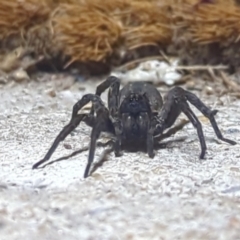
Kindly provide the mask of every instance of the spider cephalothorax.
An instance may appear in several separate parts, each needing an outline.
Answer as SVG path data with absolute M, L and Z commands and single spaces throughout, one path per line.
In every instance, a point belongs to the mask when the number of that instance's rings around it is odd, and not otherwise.
M 137 82 L 129 83 L 120 90 L 120 80 L 113 76 L 111 76 L 98 86 L 95 94 L 85 94 L 73 107 L 72 116 L 69 124 L 64 127 L 55 140 L 53 144 L 43 159 L 33 165 L 34 169 L 49 159 L 61 141 L 83 121 L 92 128 L 88 159 L 88 163 L 85 170 L 84 177 L 88 177 L 90 168 L 94 158 L 96 142 L 99 137 L 101 132 L 108 132 L 114 136 L 114 150 L 116 156 L 120 156 L 122 146 L 131 144 L 137 146 L 144 143 L 149 157 L 154 158 L 154 140 L 158 137 L 163 135 L 163 131 L 169 128 L 173 125 L 182 111 L 186 115 L 197 131 L 201 147 L 200 159 L 204 158 L 206 150 L 206 145 L 201 124 L 196 116 L 189 106 L 188 101 L 192 104 L 208 118 L 218 138 L 232 145 L 237 144 L 234 141 L 224 138 L 219 129 L 214 117 L 218 110 L 211 110 L 194 94 L 179 87 L 172 88 L 166 95 L 163 100 L 158 90 L 152 84 L 145 82 Z M 79 110 L 91 101 L 92 107 L 89 114 L 78 114 Z M 100 97 L 103 92 L 109 88 L 108 97 L 108 107 L 105 106 Z

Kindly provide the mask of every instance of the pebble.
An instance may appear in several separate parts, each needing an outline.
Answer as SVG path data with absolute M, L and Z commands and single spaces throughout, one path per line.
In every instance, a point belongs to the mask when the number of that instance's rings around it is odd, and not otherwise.
M 28 80 L 30 79 L 26 71 L 22 69 L 20 69 L 16 70 L 12 75 L 12 77 L 16 82 L 20 83 L 18 82 L 24 82 L 22 81 Z

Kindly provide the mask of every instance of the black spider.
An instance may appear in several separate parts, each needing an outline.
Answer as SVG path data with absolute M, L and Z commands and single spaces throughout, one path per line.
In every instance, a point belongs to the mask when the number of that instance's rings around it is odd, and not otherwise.
M 92 127 L 91 138 L 87 165 L 85 170 L 84 179 L 89 175 L 89 171 L 94 158 L 96 142 L 99 137 L 101 132 L 107 132 L 113 134 L 115 138 L 114 145 L 114 151 L 116 156 L 121 156 L 121 148 L 127 145 L 133 145 L 137 146 L 144 142 L 148 154 L 150 158 L 154 158 L 154 141 L 157 136 L 162 136 L 164 130 L 172 126 L 182 111 L 185 114 L 193 125 L 197 130 L 198 135 L 201 147 L 200 159 L 204 158 L 206 150 L 206 145 L 201 124 L 196 116 L 189 106 L 188 101 L 200 111 L 209 119 L 217 137 L 223 141 L 233 145 L 237 142 L 224 138 L 215 120 L 214 116 L 218 110 L 211 110 L 194 94 L 179 87 L 172 88 L 166 95 L 163 100 L 158 90 L 152 84 L 145 82 L 139 82 L 129 83 L 120 90 L 120 80 L 114 76 L 110 76 L 96 88 L 96 94 L 85 94 L 73 107 L 70 123 L 64 127 L 43 159 L 33 165 L 33 170 L 49 159 L 57 147 L 59 143 L 65 139 L 67 135 L 77 127 L 81 121 Z M 92 103 L 92 108 L 89 114 L 78 114 L 78 111 L 91 101 Z M 103 92 L 109 88 L 108 97 L 108 108 L 106 108 L 100 97 Z

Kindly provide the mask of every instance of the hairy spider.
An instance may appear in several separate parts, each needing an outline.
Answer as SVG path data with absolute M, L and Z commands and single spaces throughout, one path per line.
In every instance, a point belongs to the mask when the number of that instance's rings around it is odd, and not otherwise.
M 110 76 L 105 81 L 98 85 L 95 94 L 85 94 L 73 107 L 71 120 L 63 129 L 56 138 L 51 147 L 43 159 L 33 165 L 33 169 L 50 159 L 51 156 L 61 141 L 62 141 L 83 121 L 92 128 L 88 159 L 88 162 L 84 174 L 84 178 L 88 177 L 90 168 L 94 158 L 96 142 L 99 137 L 101 132 L 107 132 L 112 134 L 115 138 L 113 147 L 116 156 L 120 156 L 122 147 L 128 145 L 133 145 L 137 146 L 142 143 L 146 145 L 146 150 L 150 158 L 154 158 L 154 140 L 159 136 L 163 136 L 163 131 L 172 126 L 182 111 L 185 114 L 196 129 L 200 143 L 201 148 L 200 159 L 204 158 L 206 150 L 206 144 L 201 124 L 197 117 L 189 106 L 188 101 L 198 109 L 203 115 L 209 119 L 217 137 L 223 141 L 233 145 L 237 142 L 224 138 L 215 120 L 214 116 L 218 110 L 211 110 L 194 94 L 179 87 L 172 88 L 165 96 L 163 100 L 158 90 L 152 84 L 145 82 L 139 82 L 129 83 L 120 90 L 120 80 L 114 76 Z M 92 107 L 89 114 L 78 114 L 79 110 L 91 101 Z M 103 92 L 109 88 L 108 97 L 108 108 L 105 106 L 100 97 Z

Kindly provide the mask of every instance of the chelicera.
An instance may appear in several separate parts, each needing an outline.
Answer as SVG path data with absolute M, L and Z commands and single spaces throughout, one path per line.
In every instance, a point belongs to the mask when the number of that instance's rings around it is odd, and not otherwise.
M 51 147 L 43 159 L 33 165 L 33 169 L 48 161 L 60 142 L 64 140 L 81 122 L 85 122 L 88 126 L 92 127 L 87 166 L 84 173 L 84 178 L 88 177 L 91 165 L 94 159 L 97 139 L 100 137 L 101 132 L 106 132 L 112 134 L 114 138 L 113 148 L 116 156 L 122 156 L 122 148 L 127 145 L 137 146 L 143 144 L 145 145 L 149 158 L 154 158 L 154 142 L 159 136 L 161 137 L 166 129 L 172 127 L 179 115 L 183 112 L 196 129 L 200 143 L 201 150 L 200 155 L 200 159 L 204 158 L 206 151 L 206 144 L 201 124 L 197 117 L 191 109 L 188 102 L 197 108 L 204 116 L 208 118 L 213 128 L 216 135 L 219 139 L 232 145 L 236 144 L 236 142 L 223 137 L 214 117 L 218 110 L 211 110 L 194 94 L 179 87 L 174 87 L 167 93 L 163 100 L 160 93 L 152 84 L 145 82 L 137 82 L 129 83 L 120 90 L 120 81 L 117 77 L 111 76 L 97 86 L 96 94 L 85 94 L 73 107 L 71 120 L 63 129 L 56 138 Z M 106 107 L 101 99 L 101 94 L 109 87 L 108 98 L 108 106 Z M 88 102 L 92 102 L 92 107 L 90 113 L 78 113 Z

